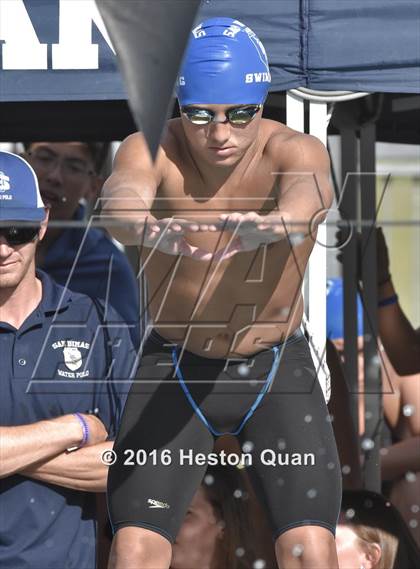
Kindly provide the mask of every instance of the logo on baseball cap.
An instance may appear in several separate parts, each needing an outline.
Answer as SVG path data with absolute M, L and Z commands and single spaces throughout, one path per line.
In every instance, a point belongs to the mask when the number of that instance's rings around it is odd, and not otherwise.
M 5 151 L 0 151 L 0 221 L 34 221 L 39 222 L 43 220 L 45 216 L 44 204 L 40 194 L 37 177 L 31 166 L 22 158 L 12 153 Z

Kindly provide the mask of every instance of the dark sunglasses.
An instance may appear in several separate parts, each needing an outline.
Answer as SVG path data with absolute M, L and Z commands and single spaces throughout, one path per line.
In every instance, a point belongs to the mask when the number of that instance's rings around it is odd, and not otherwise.
M 227 122 L 233 125 L 245 125 L 251 122 L 262 107 L 262 105 L 251 105 L 247 106 L 240 106 L 229 109 L 225 112 L 226 120 L 224 121 L 214 121 L 215 115 L 214 111 L 207 109 L 203 109 L 192 106 L 185 106 L 181 107 L 181 112 L 187 117 L 189 121 L 196 125 L 206 125 L 212 122 L 220 122 L 223 124 Z
M 35 240 L 39 233 L 40 227 L 38 226 L 0 226 L 0 236 L 5 238 L 9 245 L 13 246 L 26 244 L 31 242 Z

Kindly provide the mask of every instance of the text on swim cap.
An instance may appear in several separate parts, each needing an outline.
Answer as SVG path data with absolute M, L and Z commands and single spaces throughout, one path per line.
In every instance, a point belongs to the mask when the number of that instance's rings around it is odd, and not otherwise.
M 203 37 L 207 35 L 204 29 L 202 29 L 202 24 L 200 24 L 200 25 L 193 29 L 192 32 L 192 33 L 196 39 Z
M 223 35 L 233 38 L 237 35 L 237 33 L 241 31 L 241 28 L 235 25 L 231 25 L 229 28 L 223 31 Z
M 257 83 L 266 82 L 270 83 L 271 81 L 271 77 L 270 73 L 267 73 L 264 72 L 260 73 L 250 73 L 246 74 L 245 79 L 245 83 Z

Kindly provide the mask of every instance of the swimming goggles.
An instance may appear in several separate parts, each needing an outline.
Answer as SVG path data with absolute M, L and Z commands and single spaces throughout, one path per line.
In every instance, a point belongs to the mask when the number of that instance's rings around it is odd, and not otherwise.
M 251 122 L 262 107 L 262 105 L 249 105 L 245 106 L 240 106 L 231 108 L 225 111 L 226 121 L 214 121 L 216 113 L 212 110 L 200 108 L 192 106 L 185 106 L 181 107 L 181 111 L 187 118 L 190 122 L 196 125 L 206 125 L 212 122 L 225 124 L 227 122 L 235 126 L 245 125 Z

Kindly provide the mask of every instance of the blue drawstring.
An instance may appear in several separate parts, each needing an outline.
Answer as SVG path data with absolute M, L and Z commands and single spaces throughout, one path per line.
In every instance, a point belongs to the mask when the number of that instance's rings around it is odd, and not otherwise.
M 269 373 L 263 387 L 257 397 L 255 401 L 245 416 L 237 429 L 233 432 L 220 432 L 213 428 L 202 412 L 201 410 L 194 400 L 186 384 L 180 368 L 178 364 L 177 347 L 172 348 L 172 357 L 177 377 L 185 394 L 193 409 L 204 424 L 214 436 L 220 436 L 226 434 L 237 435 L 252 415 L 258 406 L 271 385 L 278 368 L 280 360 L 280 350 L 278 346 L 273 346 L 272 349 L 274 353 L 274 359 Z

